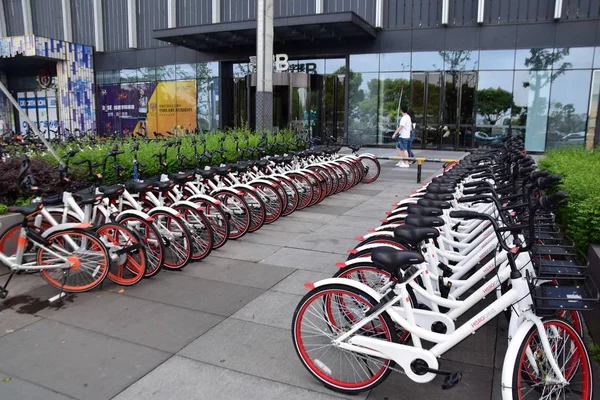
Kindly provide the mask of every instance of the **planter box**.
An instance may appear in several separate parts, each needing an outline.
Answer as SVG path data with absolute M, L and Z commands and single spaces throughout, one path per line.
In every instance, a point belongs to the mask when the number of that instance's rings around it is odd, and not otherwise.
M 21 221 L 23 217 L 19 214 L 8 214 L 4 215 L 0 215 L 0 235 L 4 233 L 8 228 L 12 226 L 12 225 Z M 0 276 L 4 275 L 9 273 L 9 269 L 4 266 L 5 265 L 0 265 Z
M 589 267 L 589 274 L 596 284 L 600 284 L 600 244 L 591 244 L 588 249 Z M 600 343 L 600 306 L 594 310 L 590 311 L 584 313 L 585 320 L 590 332 L 590 334 L 595 343 Z

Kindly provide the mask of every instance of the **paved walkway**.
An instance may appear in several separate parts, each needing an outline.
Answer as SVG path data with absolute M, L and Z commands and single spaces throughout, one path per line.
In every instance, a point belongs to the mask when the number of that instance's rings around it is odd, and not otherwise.
M 343 397 L 324 388 L 302 366 L 293 349 L 290 332 L 291 318 L 296 305 L 306 291 L 302 284 L 331 276 L 336 271 L 335 262 L 346 259 L 346 250 L 356 246 L 355 237 L 376 226 L 393 203 L 417 187 L 415 170 L 394 168 L 394 161 L 383 161 L 381 179 L 370 185 L 362 185 L 328 199 L 316 206 L 293 214 L 225 246 L 201 263 L 189 265 L 182 272 L 164 272 L 129 289 L 108 284 L 101 290 L 72 296 L 60 308 L 51 307 L 44 301 L 57 293 L 38 276 L 17 276 L 8 299 L 0 304 L 0 400 L 99 399 L 187 399 L 333 399 Z M 441 391 L 441 378 L 427 385 L 417 385 L 395 372 L 387 381 L 371 392 L 352 398 L 361 399 L 400 399 L 410 393 L 410 399 L 499 399 L 499 371 L 506 335 L 504 319 L 499 318 L 444 356 L 443 369 L 464 371 L 464 381 L 451 391 Z M 423 178 L 435 173 L 440 164 L 424 164 Z M 376 149 L 375 153 L 392 155 L 394 150 Z M 459 154 L 443 154 L 452 158 Z

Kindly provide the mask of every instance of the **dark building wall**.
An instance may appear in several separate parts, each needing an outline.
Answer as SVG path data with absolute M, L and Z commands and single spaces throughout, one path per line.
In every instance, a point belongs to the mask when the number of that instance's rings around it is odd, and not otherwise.
M 33 31 L 35 35 L 62 40 L 64 39 L 61 0 L 31 0 Z
M 313 14 L 316 12 L 315 7 L 315 2 L 311 1 L 284 0 L 283 0 L 274 0 L 274 18 L 280 17 L 295 16 L 300 15 Z
M 177 3 L 177 26 L 192 26 L 212 23 L 212 0 L 179 0 Z
M 24 27 L 21 0 L 4 0 L 4 9 L 7 26 L 7 32 L 9 36 L 15 36 L 24 34 Z
M 324 0 L 324 12 L 329 13 L 349 11 L 353 11 L 364 19 L 372 24 L 375 24 L 375 0 Z
M 95 45 L 94 27 L 93 0 L 77 0 L 71 2 L 71 12 L 72 24 L 73 40 L 74 42 L 88 45 Z
M 164 42 L 153 39 L 153 31 L 156 29 L 162 29 L 167 28 L 168 22 L 167 0 L 137 0 L 137 33 L 138 47 L 143 48 L 164 46 L 168 44 Z
M 102 0 L 103 14 L 103 26 L 105 41 L 105 50 L 110 52 L 118 50 L 127 49 L 128 45 L 127 16 L 127 1 L 123 0 Z
M 221 22 L 228 22 L 256 19 L 257 5 L 257 0 L 221 0 Z

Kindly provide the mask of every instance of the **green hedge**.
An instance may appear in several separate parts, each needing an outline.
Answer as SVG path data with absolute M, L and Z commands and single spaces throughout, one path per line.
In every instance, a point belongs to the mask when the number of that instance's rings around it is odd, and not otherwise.
M 586 253 L 589 243 L 600 243 L 600 152 L 575 148 L 549 150 L 539 163 L 541 168 L 564 176 L 559 190 L 566 190 L 569 194 L 567 205 L 559 208 L 556 212 L 559 223 L 567 235 L 572 238 L 580 249 Z

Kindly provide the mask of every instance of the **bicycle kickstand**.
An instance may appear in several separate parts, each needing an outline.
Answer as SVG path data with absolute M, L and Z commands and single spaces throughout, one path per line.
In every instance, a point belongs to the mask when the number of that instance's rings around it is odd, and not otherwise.
M 7 287 L 9 283 L 14 275 L 16 271 L 17 270 L 12 270 L 4 286 L 0 286 L 0 299 L 4 299 L 6 298 L 8 294 L 8 290 L 6 290 Z

